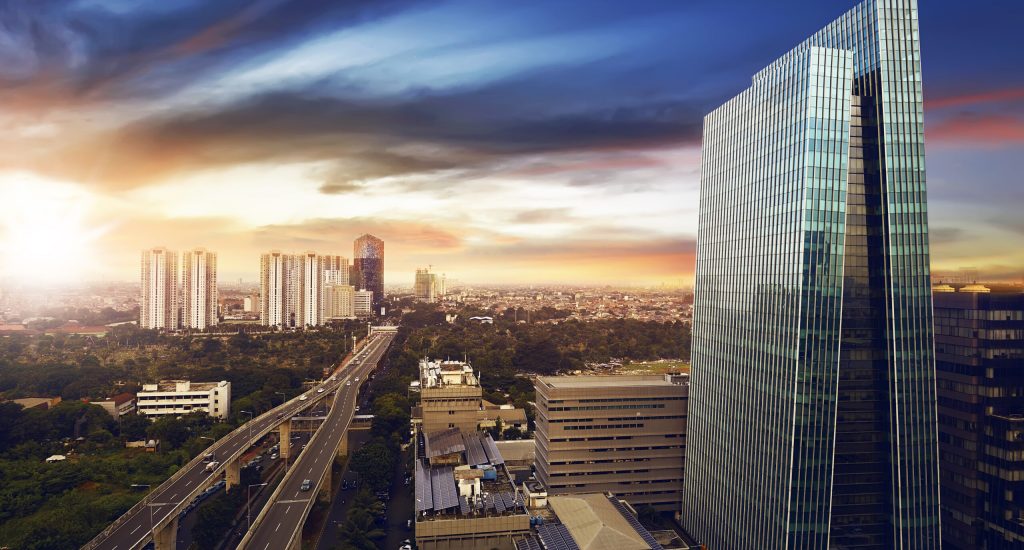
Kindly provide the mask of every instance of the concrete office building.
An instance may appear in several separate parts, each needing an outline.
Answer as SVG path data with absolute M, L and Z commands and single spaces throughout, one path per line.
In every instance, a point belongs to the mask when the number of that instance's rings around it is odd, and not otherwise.
M 218 317 L 217 258 L 216 253 L 200 249 L 188 250 L 182 253 L 182 324 L 183 328 L 202 330 L 218 324 Z
M 683 526 L 709 548 L 896 548 L 939 549 L 939 474 L 918 13 L 916 0 L 865 0 L 755 75 L 751 86 L 704 119 L 685 487 Z
M 185 380 L 170 380 L 152 384 L 144 384 L 142 391 L 137 393 L 136 405 L 138 413 L 148 417 L 171 416 L 179 416 L 198 411 L 206 412 L 210 416 L 224 420 L 230 415 L 231 385 L 229 381 L 195 383 Z
M 483 399 L 483 393 L 477 376 L 470 364 L 460 361 L 434 361 L 423 359 L 419 363 L 420 377 L 415 383 L 420 395 L 420 404 L 413 408 L 412 424 L 420 432 L 428 434 L 456 427 L 467 433 L 495 427 L 500 422 L 504 429 L 513 427 L 525 432 L 528 428 L 525 411 L 509 405 L 496 405 Z
M 972 284 L 935 287 L 934 312 L 942 492 L 943 547 L 956 550 L 1024 548 L 1024 367 L 1024 295 L 1019 288 L 1000 288 Z
M 350 283 L 360 289 L 364 289 L 373 293 L 371 312 L 376 313 L 384 297 L 384 282 L 383 278 L 384 260 L 384 241 L 368 233 L 356 238 L 353 244 L 353 260 Z
M 682 501 L 688 386 L 686 377 L 667 376 L 573 376 L 539 377 L 535 378 L 536 402 L 536 474 L 550 495 L 594 493 L 612 493 L 636 507 L 651 506 L 659 510 L 677 512 Z
M 369 316 L 373 314 L 373 292 L 365 289 L 362 289 L 354 292 L 354 314 L 357 316 Z
M 325 286 L 324 315 L 324 320 L 349 319 L 355 318 L 355 288 L 350 285 L 344 284 L 329 283 Z
M 169 330 L 178 330 L 180 326 L 180 314 L 178 272 L 178 253 L 159 247 L 145 250 L 141 254 L 141 265 L 140 327 L 148 329 Z

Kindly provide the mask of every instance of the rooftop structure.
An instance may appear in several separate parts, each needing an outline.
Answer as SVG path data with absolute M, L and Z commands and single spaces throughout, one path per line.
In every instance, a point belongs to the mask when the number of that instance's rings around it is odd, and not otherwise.
M 505 467 L 504 460 L 490 436 L 480 432 L 462 432 L 458 427 L 428 435 L 421 432 L 417 437 L 415 467 L 415 501 L 416 523 L 415 534 L 417 546 L 424 550 L 448 548 L 457 541 L 470 547 L 484 547 L 512 550 L 514 537 L 526 535 L 529 531 L 529 519 L 523 499 Z
M 570 496 L 553 496 L 548 499 L 547 508 L 552 513 L 539 516 L 549 518 L 535 523 L 535 531 L 529 536 L 516 540 L 516 550 L 662 550 L 662 546 L 648 530 L 640 524 L 633 509 L 611 494 L 590 493 Z

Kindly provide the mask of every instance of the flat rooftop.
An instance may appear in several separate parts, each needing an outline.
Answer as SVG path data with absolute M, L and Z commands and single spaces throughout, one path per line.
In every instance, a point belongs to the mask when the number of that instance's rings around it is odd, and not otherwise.
M 536 379 L 552 388 L 564 389 L 579 388 L 610 387 L 648 387 L 671 386 L 677 385 L 667 380 L 664 375 L 575 375 L 571 376 L 543 376 Z

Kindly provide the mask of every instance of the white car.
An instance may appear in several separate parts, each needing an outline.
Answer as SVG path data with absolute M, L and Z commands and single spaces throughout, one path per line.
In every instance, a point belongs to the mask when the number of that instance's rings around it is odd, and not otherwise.
M 359 382 L 359 377 L 356 377 L 354 380 L 357 382 Z
M 317 393 L 324 393 L 325 390 L 322 388 L 318 388 L 317 391 Z
M 308 399 L 309 398 L 305 395 L 303 395 L 299 397 L 300 402 L 301 401 L 304 401 Z
M 351 380 L 347 380 L 349 381 L 346 381 L 346 386 L 351 386 L 352 381 Z
M 336 381 L 336 376 L 331 376 L 329 380 L 332 381 Z

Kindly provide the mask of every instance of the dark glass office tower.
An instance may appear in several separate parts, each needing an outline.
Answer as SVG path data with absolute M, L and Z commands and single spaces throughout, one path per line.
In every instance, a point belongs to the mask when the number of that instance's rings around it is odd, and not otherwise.
M 935 388 L 917 7 L 915 0 L 870 0 L 863 2 L 754 76 L 752 86 L 705 117 L 693 339 L 693 358 L 683 516 L 684 527 L 711 549 L 776 548 L 939 548 L 939 498 Z
M 949 550 L 1006 550 L 1024 548 L 1024 367 L 1024 295 L 1019 287 L 993 288 L 972 284 L 955 289 L 947 285 L 936 287 L 934 295 L 940 461 L 942 480 L 942 523 L 944 547 Z
M 358 290 L 363 289 L 373 291 L 373 309 L 375 314 L 379 312 L 379 308 L 384 296 L 383 283 L 384 241 L 370 234 L 365 234 L 354 240 L 351 283 Z

